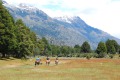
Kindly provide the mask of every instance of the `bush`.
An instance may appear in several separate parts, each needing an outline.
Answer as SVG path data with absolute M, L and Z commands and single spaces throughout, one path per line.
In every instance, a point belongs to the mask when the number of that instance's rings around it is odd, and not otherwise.
M 98 54 L 94 53 L 79 53 L 81 54 L 77 54 L 76 57 L 86 58 L 89 59 L 93 57 L 94 58 L 98 58 Z
M 115 56 L 112 54 L 108 54 L 111 59 Z
M 89 60 L 92 56 L 89 54 L 87 54 L 86 56 L 86 60 L 87 58 Z
M 98 58 L 99 55 L 98 54 L 94 54 L 93 56 L 94 58 Z
M 80 57 L 80 54 L 77 54 L 76 57 Z
M 78 56 L 81 57 L 83 58 L 87 56 L 87 53 L 82 53 Z
M 98 58 L 104 58 L 106 55 L 106 53 L 100 53 L 99 55 L 98 53 Z

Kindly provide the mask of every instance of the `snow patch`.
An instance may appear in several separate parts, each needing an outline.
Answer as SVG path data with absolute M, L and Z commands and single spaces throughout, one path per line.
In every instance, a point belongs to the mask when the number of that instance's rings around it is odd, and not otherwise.
M 74 21 L 77 17 L 75 16 L 63 16 L 61 17 L 57 17 L 53 18 L 56 19 L 60 21 L 66 22 L 71 24 L 73 20 Z

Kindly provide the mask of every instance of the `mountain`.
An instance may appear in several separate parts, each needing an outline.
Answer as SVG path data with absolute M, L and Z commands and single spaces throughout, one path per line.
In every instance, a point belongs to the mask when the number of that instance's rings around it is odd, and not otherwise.
M 67 16 L 61 17 L 52 18 L 45 13 L 43 11 L 36 8 L 23 3 L 16 6 L 8 4 L 9 3 L 4 3 L 4 6 L 8 9 L 11 14 L 15 19 L 19 19 L 19 18 L 23 20 L 28 27 L 33 31 L 40 37 L 45 37 L 51 42 L 54 44 L 60 45 L 64 45 L 73 46 L 77 44 L 81 45 L 84 41 L 88 41 L 93 49 L 95 49 L 100 41 L 106 41 L 108 39 L 113 39 L 120 43 L 120 39 L 114 37 L 107 33 L 103 31 L 92 27 L 87 24 L 79 17 L 78 16 L 68 17 Z

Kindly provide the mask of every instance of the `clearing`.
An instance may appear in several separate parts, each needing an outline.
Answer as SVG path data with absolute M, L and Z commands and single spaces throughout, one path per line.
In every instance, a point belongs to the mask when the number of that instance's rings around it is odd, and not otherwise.
M 94 59 L 94 58 L 89 60 L 80 58 L 59 58 L 59 64 L 57 65 L 54 64 L 55 58 L 53 58 L 51 59 L 51 63 L 48 67 L 45 63 L 45 57 L 42 57 L 42 62 L 43 64 L 35 67 L 34 64 L 35 59 L 30 59 L 26 61 L 25 60 L 15 59 L 14 58 L 10 59 L 0 60 L 0 80 L 120 80 L 120 59 Z

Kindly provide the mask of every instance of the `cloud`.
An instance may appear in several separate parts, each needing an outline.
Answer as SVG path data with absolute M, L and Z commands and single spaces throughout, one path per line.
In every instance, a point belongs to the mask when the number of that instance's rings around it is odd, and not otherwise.
M 90 15 L 88 14 L 94 14 L 95 13 L 97 9 L 91 8 L 87 8 L 83 10 L 82 9 L 81 13 L 86 14 Z
M 110 1 L 117 2 L 115 1 L 120 1 L 120 0 L 112 0 Z

